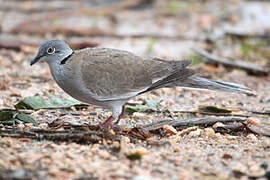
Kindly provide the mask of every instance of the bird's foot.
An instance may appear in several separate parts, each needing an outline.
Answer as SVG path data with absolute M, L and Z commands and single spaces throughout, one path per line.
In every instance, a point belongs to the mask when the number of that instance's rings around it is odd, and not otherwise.
M 98 125 L 102 130 L 109 130 L 107 129 L 119 130 L 120 129 L 119 125 L 115 124 L 112 124 L 112 122 L 114 119 L 111 115 L 106 121 Z

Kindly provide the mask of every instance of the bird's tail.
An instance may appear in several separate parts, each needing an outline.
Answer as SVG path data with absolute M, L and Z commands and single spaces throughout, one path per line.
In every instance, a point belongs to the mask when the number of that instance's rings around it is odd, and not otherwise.
M 227 82 L 215 81 L 197 76 L 195 75 L 188 77 L 185 81 L 180 83 L 181 84 L 176 84 L 179 86 L 193 88 L 205 89 L 214 90 L 225 91 L 230 92 L 234 92 L 241 93 L 249 95 L 255 95 L 255 93 L 251 91 L 248 87 L 241 85 L 233 83 Z

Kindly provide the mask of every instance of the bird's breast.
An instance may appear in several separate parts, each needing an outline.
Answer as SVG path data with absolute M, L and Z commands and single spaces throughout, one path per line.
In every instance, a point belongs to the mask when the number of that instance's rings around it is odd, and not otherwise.
M 76 68 L 73 68 L 68 65 L 64 64 L 63 65 L 53 66 L 53 68 L 50 66 L 51 73 L 53 77 L 56 82 L 60 87 L 62 89 L 68 94 L 74 98 L 85 103 L 87 103 L 97 105 L 103 105 L 102 102 L 99 102 L 92 97 L 91 93 L 87 90 L 83 84 L 82 78 L 81 75 Z

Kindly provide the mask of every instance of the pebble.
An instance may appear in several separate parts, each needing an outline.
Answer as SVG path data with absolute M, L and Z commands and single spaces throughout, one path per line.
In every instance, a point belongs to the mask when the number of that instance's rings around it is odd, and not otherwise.
M 148 154 L 148 150 L 146 148 L 142 147 L 139 147 L 133 150 L 132 151 L 133 154 L 143 155 Z
M 233 171 L 238 172 L 240 172 L 246 174 L 247 170 L 247 169 L 244 165 L 239 162 L 240 163 L 233 164 L 232 167 Z
M 216 129 L 217 128 L 226 126 L 222 123 L 220 122 L 218 122 L 214 124 L 213 127 L 214 128 Z
M 174 147 L 173 150 L 175 152 L 180 152 L 181 150 L 181 148 L 179 147 Z
M 264 148 L 270 147 L 270 138 L 268 137 L 262 137 L 263 139 L 262 138 L 262 143 L 261 143 Z
M 32 123 L 25 123 L 25 127 L 28 127 L 33 128 L 34 127 Z
M 196 131 L 191 131 L 188 135 L 188 136 L 193 137 L 197 137 L 201 135 L 202 131 L 201 129 L 197 129 Z
M 47 129 L 48 127 L 48 123 L 42 123 L 37 126 L 42 129 Z
M 26 126 L 22 123 L 21 123 L 16 126 L 19 128 L 24 128 Z
M 163 128 L 165 132 L 166 133 L 174 135 L 178 134 L 177 133 L 177 131 L 173 126 L 169 125 L 164 125 Z
M 259 139 L 253 134 L 249 134 L 248 133 L 247 138 L 253 141 L 257 141 Z
M 179 172 L 178 177 L 178 179 L 188 180 L 192 180 L 195 178 L 193 178 L 191 173 L 185 170 L 181 170 L 183 171 Z
M 178 157 L 174 159 L 176 160 L 174 162 L 176 166 L 181 166 L 183 163 L 184 162 L 182 157 Z
M 214 130 L 212 129 L 214 128 L 205 128 L 202 133 L 204 135 L 208 137 L 215 137 L 216 135 Z
M 237 136 L 227 135 L 226 134 L 226 138 L 229 140 L 236 140 L 237 138 Z
M 260 119 L 254 117 L 250 117 L 247 119 L 247 123 L 253 125 L 260 125 Z
M 260 177 L 264 175 L 265 174 L 265 170 L 260 167 L 260 164 L 255 164 L 249 168 L 249 170 L 248 175 L 251 176 L 256 177 Z
M 144 175 L 138 175 L 134 177 L 133 176 L 132 180 L 159 180 L 150 176 Z
M 138 118 L 142 118 L 146 116 L 146 114 L 145 113 L 135 112 L 132 114 L 133 117 Z
M 109 159 L 111 155 L 105 150 L 99 150 L 99 152 L 98 153 L 101 158 L 105 159 Z

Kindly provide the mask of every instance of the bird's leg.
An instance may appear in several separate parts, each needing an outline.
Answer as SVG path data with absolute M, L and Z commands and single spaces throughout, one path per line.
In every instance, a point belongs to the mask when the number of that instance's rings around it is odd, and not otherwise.
M 125 105 L 133 106 L 140 105 L 139 103 L 133 103 L 127 102 L 122 106 L 122 110 L 120 116 L 119 114 L 117 121 L 113 124 L 116 125 L 117 125 L 124 114 L 125 112 Z M 142 103 L 145 104 L 145 102 Z
M 114 124 L 114 125 L 118 125 L 119 122 L 123 115 L 125 111 L 125 105 L 123 105 L 122 108 L 121 114 L 119 115 L 117 120 Z
M 106 121 L 98 125 L 102 127 L 111 126 L 112 128 L 112 122 L 114 118 L 112 117 L 114 116 L 110 116 Z

